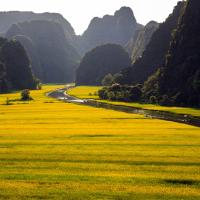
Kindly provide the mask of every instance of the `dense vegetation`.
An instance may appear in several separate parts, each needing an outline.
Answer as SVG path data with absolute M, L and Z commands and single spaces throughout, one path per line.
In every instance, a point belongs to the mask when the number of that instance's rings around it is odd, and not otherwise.
M 101 82 L 105 75 L 109 73 L 114 74 L 125 68 L 129 66 L 131 62 L 128 54 L 121 46 L 114 44 L 108 44 L 106 45 L 100 46 L 87 53 L 82 60 L 78 69 L 77 68 L 76 83 L 78 85 L 101 85 Z
M 27 51 L 31 60 L 33 66 L 33 70 L 34 74 L 44 82 L 56 83 L 61 82 L 70 82 L 74 80 L 75 68 L 79 59 L 79 57 L 75 49 L 67 42 L 66 38 L 65 33 L 61 25 L 52 21 L 32 21 L 30 22 L 26 22 L 17 24 L 12 26 L 8 31 L 6 35 L 9 38 L 14 38 L 20 41 L 23 45 Z
M 134 101 L 132 102 L 139 101 L 140 101 L 142 93 L 141 90 L 141 85 L 131 86 L 123 86 L 119 84 L 115 83 L 117 84 L 114 84 L 110 87 L 105 87 L 98 91 L 98 94 L 100 98 L 104 100 L 119 101 L 125 101 L 129 102 Z
M 0 87 L 0 91 L 1 93 L 9 90 L 23 89 L 28 88 L 33 89 L 37 87 L 38 82 L 33 75 L 32 72 L 29 59 L 23 47 L 19 42 L 15 41 L 9 41 L 6 39 L 0 38 Z
M 131 67 L 124 71 L 124 83 L 130 84 L 141 83 L 142 83 L 160 67 L 164 64 L 165 60 L 165 56 L 167 53 L 172 37 L 172 32 L 177 26 L 179 17 L 182 9 L 185 3 L 183 2 L 179 2 L 177 6 L 175 8 L 172 14 L 168 17 L 164 23 L 160 24 L 159 28 L 154 33 L 141 58 L 138 59 Z
M 199 39 L 200 31 L 200 2 L 197 0 L 191 0 L 187 2 L 187 3 L 180 18 L 180 22 L 175 33 L 172 41 L 170 47 L 166 60 L 164 67 L 162 68 L 152 77 L 145 83 L 145 98 L 148 99 L 154 94 L 157 98 L 159 102 L 164 97 L 167 102 L 165 103 L 181 105 L 200 106 L 200 47 L 200 37 Z

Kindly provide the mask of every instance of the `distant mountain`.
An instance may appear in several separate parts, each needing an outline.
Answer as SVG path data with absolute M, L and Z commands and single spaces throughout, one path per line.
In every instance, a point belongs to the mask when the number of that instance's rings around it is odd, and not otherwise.
M 73 48 L 66 38 L 64 29 L 60 24 L 53 21 L 46 21 L 40 20 L 38 21 L 33 21 L 20 23 L 12 25 L 10 29 L 6 32 L 6 37 L 10 39 L 16 39 L 22 43 L 28 54 L 31 60 L 33 66 L 33 70 L 34 74 L 44 82 L 52 82 L 56 83 L 65 82 L 70 82 L 74 80 L 75 70 L 76 65 L 80 58 L 74 47 Z
M 137 22 L 134 15 L 132 10 L 130 8 L 126 7 L 122 7 L 120 10 L 116 11 L 114 15 L 106 15 L 102 18 L 98 18 L 98 17 L 93 18 L 88 28 L 84 33 L 79 39 L 79 43 L 80 53 L 83 55 L 87 52 L 96 47 L 104 44 L 111 43 L 118 44 L 124 46 L 130 39 L 135 33 L 137 30 L 142 28 L 143 26 L 137 23 Z
M 136 60 L 132 67 L 129 68 L 123 72 L 124 78 L 124 82 L 128 84 L 131 84 L 142 83 L 160 67 L 164 65 L 165 59 L 165 55 L 166 55 L 170 45 L 170 43 L 172 39 L 172 32 L 175 28 L 176 29 L 181 11 L 185 3 L 186 2 L 179 2 L 175 8 L 174 9 L 173 13 L 168 17 L 164 23 L 160 24 L 159 28 L 155 31 L 150 41 L 145 50 L 140 58 Z
M 130 60 L 129 56 L 121 46 L 114 44 L 109 44 L 101 46 L 100 46 L 87 53 L 82 60 L 78 69 L 77 70 L 76 81 L 76 85 L 101 85 L 101 82 L 105 75 L 109 73 L 114 74 L 120 71 L 131 64 L 131 60 Z
M 71 45 L 75 45 L 74 43 L 76 39 L 74 38 L 76 38 L 74 30 L 71 25 L 61 14 L 55 13 L 43 13 L 25 12 L 15 11 L 12 11 L 8 12 L 0 12 L 0 33 L 4 33 L 4 35 L 13 24 L 17 24 L 23 22 L 28 22 L 36 20 L 46 20 L 55 22 L 59 23 L 62 27 L 65 33 L 65 35 L 68 41 Z
M 11 89 L 13 90 L 20 89 L 32 89 L 36 88 L 37 83 L 32 73 L 30 63 L 27 55 L 23 47 L 19 42 L 15 41 L 9 41 L 5 39 L 1 38 L 0 39 L 0 87 L 0 91 L 1 93 L 7 91 Z
M 13 37 L 11 37 L 11 38 L 20 42 L 24 47 L 30 60 L 32 68 L 33 71 L 35 76 L 41 80 L 43 80 L 44 76 L 44 70 L 41 64 L 40 57 L 37 51 L 37 48 L 33 41 L 27 36 L 23 35 L 17 35 Z
M 141 57 L 143 53 L 150 41 L 152 36 L 157 29 L 158 29 L 159 25 L 160 24 L 154 21 L 150 21 L 142 30 L 138 31 L 138 33 L 131 39 L 127 45 L 127 48 L 126 48 L 129 52 L 131 56 L 132 62 L 134 63 L 137 59 Z
M 200 106 L 200 36 L 200 0 L 188 0 L 183 10 L 181 15 L 180 22 L 177 28 L 173 33 L 173 38 L 167 55 L 165 64 L 163 68 L 152 77 L 144 84 L 146 85 L 145 92 L 146 98 L 150 98 L 151 95 L 156 95 L 159 100 L 162 101 L 163 97 L 170 100 L 172 104 L 192 106 Z M 149 88 L 151 88 L 152 93 L 149 93 Z

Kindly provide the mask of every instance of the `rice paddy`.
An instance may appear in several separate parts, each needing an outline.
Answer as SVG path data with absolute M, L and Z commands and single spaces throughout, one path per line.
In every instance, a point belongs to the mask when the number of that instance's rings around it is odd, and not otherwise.
M 200 128 L 177 123 L 147 118 L 144 116 L 66 103 L 49 98 L 43 95 L 49 91 L 62 86 L 44 86 L 43 90 L 31 91 L 31 95 L 34 100 L 29 102 L 23 102 L 16 100 L 20 97 L 19 93 L 0 95 L 0 199 L 12 199 L 17 200 L 34 199 L 94 200 L 124 200 L 143 199 L 151 200 L 158 199 L 173 200 L 200 199 Z M 5 105 L 7 97 L 11 100 L 11 105 Z

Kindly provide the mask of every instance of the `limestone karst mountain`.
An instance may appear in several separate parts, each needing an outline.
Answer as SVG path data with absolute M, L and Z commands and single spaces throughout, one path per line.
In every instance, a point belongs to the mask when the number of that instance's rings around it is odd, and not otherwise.
M 60 24 L 52 21 L 46 21 L 40 20 L 36 21 L 26 22 L 15 24 L 6 32 L 6 37 L 10 39 L 18 39 L 24 46 L 28 53 L 31 60 L 33 66 L 33 70 L 34 74 L 38 77 L 44 82 L 56 82 L 54 83 L 63 82 L 70 82 L 74 80 L 75 68 L 79 60 L 79 56 L 75 49 L 66 39 L 64 30 Z
M 200 106 L 200 47 L 200 11 L 200 0 L 189 0 L 182 11 L 179 24 L 177 28 L 173 33 L 173 38 L 166 58 L 165 65 L 145 83 L 145 97 L 148 99 L 153 95 L 157 96 L 157 98 L 162 100 L 164 96 L 170 103 L 179 105 L 196 106 Z
M 130 55 L 132 60 L 132 63 L 134 63 L 137 59 L 141 57 L 146 48 L 149 43 L 154 32 L 158 29 L 159 25 L 160 24 L 154 21 L 150 21 L 143 29 L 138 31 L 131 39 L 127 45 L 126 48 Z
M 165 59 L 165 55 L 167 54 L 173 35 L 172 37 L 172 32 L 177 26 L 179 18 L 181 14 L 181 11 L 184 6 L 185 2 L 179 2 L 175 8 L 172 14 L 170 14 L 166 21 L 159 25 L 159 27 L 154 33 L 150 41 L 142 55 L 132 66 L 123 72 L 124 76 L 124 82 L 128 84 L 135 83 L 142 83 L 160 67 L 164 65 Z
M 0 12 L 0 33 L 5 34 L 10 28 L 13 24 L 17 24 L 23 22 L 28 22 L 36 20 L 46 20 L 55 22 L 59 23 L 62 27 L 65 33 L 67 40 L 71 43 L 69 44 L 74 45 L 74 41 L 76 36 L 73 28 L 71 25 L 61 14 L 57 13 L 39 13 L 20 11 L 11 11 L 9 12 Z
M 13 90 L 20 89 L 28 89 L 26 88 L 32 89 L 36 88 L 37 84 L 37 82 L 35 78 L 32 73 L 30 62 L 24 48 L 23 47 L 19 42 L 15 41 L 9 41 L 6 39 L 0 38 L 0 93 L 5 92 L 11 89 Z
M 137 23 L 137 22 L 132 10 L 128 7 L 122 7 L 120 10 L 116 11 L 114 15 L 106 15 L 102 18 L 94 17 L 90 23 L 88 28 L 79 39 L 80 45 L 79 43 L 80 52 L 83 56 L 87 51 L 89 51 L 97 46 L 105 44 L 110 43 L 118 44 L 122 46 L 125 46 L 126 44 L 136 32 L 137 30 L 142 28 L 143 26 Z
M 76 81 L 76 85 L 101 85 L 101 82 L 105 75 L 109 73 L 114 74 L 127 67 L 131 64 L 131 61 L 128 54 L 121 46 L 114 44 L 106 44 L 108 45 L 104 45 L 97 47 L 86 54 L 82 60 L 78 69 L 77 68 Z

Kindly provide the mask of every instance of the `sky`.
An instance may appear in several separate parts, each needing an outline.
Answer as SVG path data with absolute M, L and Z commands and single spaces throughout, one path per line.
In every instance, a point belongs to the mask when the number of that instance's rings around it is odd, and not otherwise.
M 13 10 L 26 11 L 33 11 L 38 13 L 45 12 L 56 12 L 62 14 L 71 24 L 78 35 L 82 34 L 87 28 L 90 22 L 93 17 L 103 17 L 105 14 L 109 14 L 113 15 L 115 11 L 120 9 L 120 7 L 125 6 L 131 7 L 138 22 L 144 25 L 152 20 L 159 22 L 163 22 L 172 11 L 174 6 L 177 4 L 178 0 L 0 0 L 0 11 L 9 11 Z

